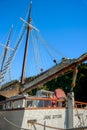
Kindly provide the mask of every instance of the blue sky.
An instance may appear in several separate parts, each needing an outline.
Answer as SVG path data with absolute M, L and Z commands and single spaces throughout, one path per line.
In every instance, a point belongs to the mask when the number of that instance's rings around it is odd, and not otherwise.
M 33 5 L 32 6 L 32 11 L 31 15 L 33 20 L 33 22 L 35 25 L 40 31 L 40 33 L 43 38 L 47 43 L 51 45 L 55 48 L 65 56 L 71 58 L 76 58 L 80 56 L 82 54 L 86 52 L 87 52 L 87 0 L 41 0 L 32 0 Z M 27 11 L 29 6 L 30 0 L 0 0 L 0 43 L 6 44 L 6 40 L 8 35 L 9 30 L 12 24 L 14 25 L 14 27 L 13 31 L 14 35 L 12 40 L 11 47 L 13 46 L 16 41 L 18 31 L 20 28 L 20 26 L 22 23 L 19 18 L 20 17 L 21 17 L 25 18 L 26 14 Z M 22 51 L 24 47 L 24 43 L 20 46 L 19 51 L 16 56 L 17 56 L 12 64 L 13 65 L 13 69 L 14 77 L 17 76 L 18 78 L 21 76 L 19 76 L 21 72 L 21 67 L 22 61 L 20 60 L 22 56 Z M 46 59 L 48 60 L 48 63 L 51 67 L 51 63 L 50 60 Z M 32 55 L 30 58 L 31 61 L 32 57 Z M 45 53 L 43 50 L 42 53 Z M 57 60 L 60 60 L 60 58 L 58 57 L 59 59 Z

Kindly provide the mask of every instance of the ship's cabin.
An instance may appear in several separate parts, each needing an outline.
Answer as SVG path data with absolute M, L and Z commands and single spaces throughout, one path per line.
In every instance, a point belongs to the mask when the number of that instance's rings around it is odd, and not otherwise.
M 26 109 L 35 108 L 54 108 L 61 107 L 59 108 L 67 107 L 67 99 L 62 98 L 58 99 L 54 98 L 54 92 L 49 91 L 45 90 L 38 90 L 35 96 L 29 96 L 28 94 L 24 95 L 21 95 L 15 96 L 5 100 L 5 101 L 0 102 L 0 110 L 4 110 L 17 109 L 24 109 L 28 108 Z M 83 107 L 87 107 L 87 104 L 82 103 L 78 102 L 75 102 L 75 107 L 81 107 L 79 108 Z
M 24 95 L 20 95 L 12 97 L 4 101 L 0 102 L 0 109 L 4 110 L 11 109 L 25 108 L 29 108 L 42 107 L 53 107 L 53 103 L 55 102 L 55 105 L 57 108 L 58 104 L 58 100 L 54 99 L 53 100 L 53 96 L 54 92 L 49 91 L 45 90 L 38 90 L 35 96 L 29 96 L 28 94 Z M 62 100 L 61 102 L 63 102 Z

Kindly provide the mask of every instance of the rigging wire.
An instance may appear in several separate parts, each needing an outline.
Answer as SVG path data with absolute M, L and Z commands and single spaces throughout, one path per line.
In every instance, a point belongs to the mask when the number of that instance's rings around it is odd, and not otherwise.
M 18 40 L 21 34 L 23 29 L 25 26 L 25 24 L 23 22 L 20 30 L 17 29 L 21 26 L 20 25 L 19 20 L 21 23 L 20 18 L 20 16 L 15 22 L 16 24 L 15 29 L 13 34 L 12 41 L 10 42 L 14 43 L 15 39 L 14 41 L 16 35 L 18 34 L 17 38 L 15 43 L 17 43 Z M 27 19 L 29 7 L 25 10 L 28 10 L 25 12 L 27 12 L 24 17 L 26 19 Z M 24 6 L 24 11 L 23 9 L 21 14 L 23 17 L 25 9 L 25 8 Z
M 3 50 L 0 56 L 0 61 L 1 63 L 4 55 L 4 50 Z
M 34 36 L 32 34 L 31 32 L 32 42 L 34 49 L 35 58 L 37 67 L 39 71 L 42 71 L 42 68 L 40 68 L 41 64 L 40 56 L 39 51 L 37 44 L 37 40 L 36 42 L 37 39 L 34 39 Z
M 83 112 L 81 117 L 79 113 L 80 112 L 78 112 L 76 104 L 75 103 L 76 108 L 75 106 L 77 115 L 79 121 L 78 122 L 75 126 L 75 127 L 80 126 L 82 126 L 87 125 L 83 123 L 86 122 L 87 118 L 87 116 L 84 121 L 83 116 L 86 111 L 86 108 Z
M 34 31 L 31 32 L 32 43 L 34 48 L 34 55 L 35 55 L 36 66 L 37 66 L 37 68 L 39 68 L 41 72 L 43 71 L 43 68 L 40 68 L 41 65 L 41 60 L 43 60 L 44 58 L 43 57 L 41 58 L 42 54 L 41 55 L 39 54 L 39 50 L 41 51 L 41 48 L 38 49 L 38 45 L 39 45 L 39 43 L 42 44 L 39 47 L 43 46 L 43 48 L 45 48 L 46 53 L 48 53 L 49 56 L 49 55 L 52 61 L 56 64 L 58 63 L 55 57 L 55 59 L 51 51 L 49 50 L 49 45 L 41 38 L 41 36 L 39 35 L 39 33 L 34 33 Z M 57 50 L 52 47 L 51 47 L 51 49 Z M 62 53 L 60 53 L 64 57 L 64 55 Z M 48 60 L 46 56 L 47 62 L 48 63 Z M 44 54 L 44 51 L 42 53 Z M 44 62 L 46 63 L 44 59 Z M 36 37 L 33 37 L 36 36 Z M 33 35 L 33 34 L 35 34 Z M 36 35 L 35 35 L 36 34 Z M 46 66 L 46 65 L 45 65 Z M 48 66 L 48 65 L 47 66 Z
M 52 53 L 50 49 L 48 48 L 51 48 L 53 51 L 53 47 L 50 47 L 49 46 L 45 41 L 40 35 L 41 34 L 37 33 L 36 36 L 39 41 L 45 48 L 45 49 L 48 53 L 52 61 L 56 64 L 57 64 L 57 62 Z M 34 21 L 33 22 L 34 24 Z M 34 25 L 35 27 L 35 24 Z M 55 50 L 56 50 L 56 49 L 55 48 Z
M 6 81 L 11 81 L 7 79 L 10 79 L 9 74 L 10 70 L 10 66 L 9 65 L 7 71 L 4 75 L 4 80 L 5 82 L 4 83 L 8 82 Z M 6 59 L 4 65 L 6 65 L 6 61 L 7 61 L 10 55 L 10 53 L 9 51 L 6 57 Z
M 53 55 L 49 49 L 49 48 L 53 50 L 58 54 L 63 57 L 66 57 L 63 53 L 59 52 L 59 51 L 49 44 L 48 45 L 46 41 L 45 43 L 45 40 L 39 35 L 37 35 L 37 37 L 45 47 L 48 52 L 54 63 L 56 63 L 56 61 L 54 60 L 56 60 Z
M 2 74 L 5 70 L 6 73 L 4 74 L 6 74 L 9 68 L 14 56 L 15 56 L 16 53 L 20 44 L 22 40 L 22 38 L 26 30 L 25 28 L 24 28 L 21 35 L 20 34 L 20 38 L 19 38 L 17 43 L 14 49 L 8 59 L 3 67 L 2 72 Z M 2 83 L 3 83 L 3 82 L 2 81 Z
M 52 62 L 54 59 L 54 57 L 49 49 L 48 45 L 46 44 L 45 44 L 44 40 L 39 36 L 41 35 L 38 35 L 38 39 L 39 39 L 46 49 L 48 53 L 51 58 Z
M 20 44 L 21 41 L 26 29 L 26 26 L 25 27 L 23 22 L 23 26 L 21 27 L 21 30 L 20 30 L 18 38 L 16 42 L 16 45 L 13 51 L 10 55 L 7 60 L 5 60 L 5 64 L 4 64 L 4 67 L 3 67 L 2 72 L 4 75 L 3 77 L 0 77 L 0 79 L 1 81 L 0 81 L 1 84 L 3 84 L 4 80 L 5 79 L 6 82 L 7 77 L 6 76 L 7 76 L 7 71 L 9 70 L 11 62 L 13 59 L 14 56 L 14 57 L 16 52 L 16 53 Z M 28 15 L 28 11 L 27 11 L 26 18 L 27 18 L 27 15 Z M 16 31 L 15 32 L 16 33 Z M 14 35 L 15 36 L 15 34 Z M 4 52 L 3 52 L 4 53 Z M 7 57 L 7 56 L 6 56 Z M 2 58 L 2 57 L 1 57 Z M 6 77 L 6 78 L 5 77 Z M 3 80 L 2 80 L 3 79 Z

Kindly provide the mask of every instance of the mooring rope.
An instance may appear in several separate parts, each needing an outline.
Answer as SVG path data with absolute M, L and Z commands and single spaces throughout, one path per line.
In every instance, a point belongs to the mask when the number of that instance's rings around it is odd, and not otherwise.
M 40 123 L 35 123 L 37 122 L 33 123 L 32 121 L 32 124 L 40 125 L 41 126 L 52 129 L 61 130 L 80 130 L 87 129 L 87 126 L 75 128 L 68 128 L 66 129 L 54 127 L 46 125 L 44 125 Z

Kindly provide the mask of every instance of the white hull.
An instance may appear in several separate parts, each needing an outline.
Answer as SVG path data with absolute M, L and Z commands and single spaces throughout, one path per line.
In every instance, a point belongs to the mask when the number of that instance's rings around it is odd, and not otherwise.
M 49 98 L 35 97 L 37 96 L 33 97 L 21 96 L 13 97 L 7 100 L 0 103 L 1 108 L 0 111 L 0 130 L 43 130 L 60 129 L 58 128 L 63 129 L 74 128 L 83 127 L 87 126 L 87 103 L 74 102 L 73 93 L 69 93 L 67 97 L 66 103 L 65 100 L 56 100 Z M 38 95 L 39 95 L 44 92 L 45 95 L 49 93 L 52 94 L 51 92 L 46 91 L 42 90 Z M 55 102 L 54 106 L 53 104 L 52 106 L 52 102 Z M 65 105 L 65 106 L 62 105 L 66 104 Z
M 21 128 L 26 129 L 30 130 L 28 129 L 35 130 L 48 130 L 56 128 L 67 128 L 67 122 L 68 124 L 67 115 L 67 110 L 64 108 L 55 108 L 51 109 L 53 108 L 44 109 L 44 108 L 42 109 L 38 108 L 40 109 L 34 108 L 30 109 L 30 108 L 25 109 L 27 110 L 16 110 L 4 111 L 0 112 L 0 130 L 19 130 Z M 87 126 L 87 109 L 74 109 L 73 122 L 73 127 L 76 127 Z M 33 123 L 31 122 L 32 120 L 33 122 Z

